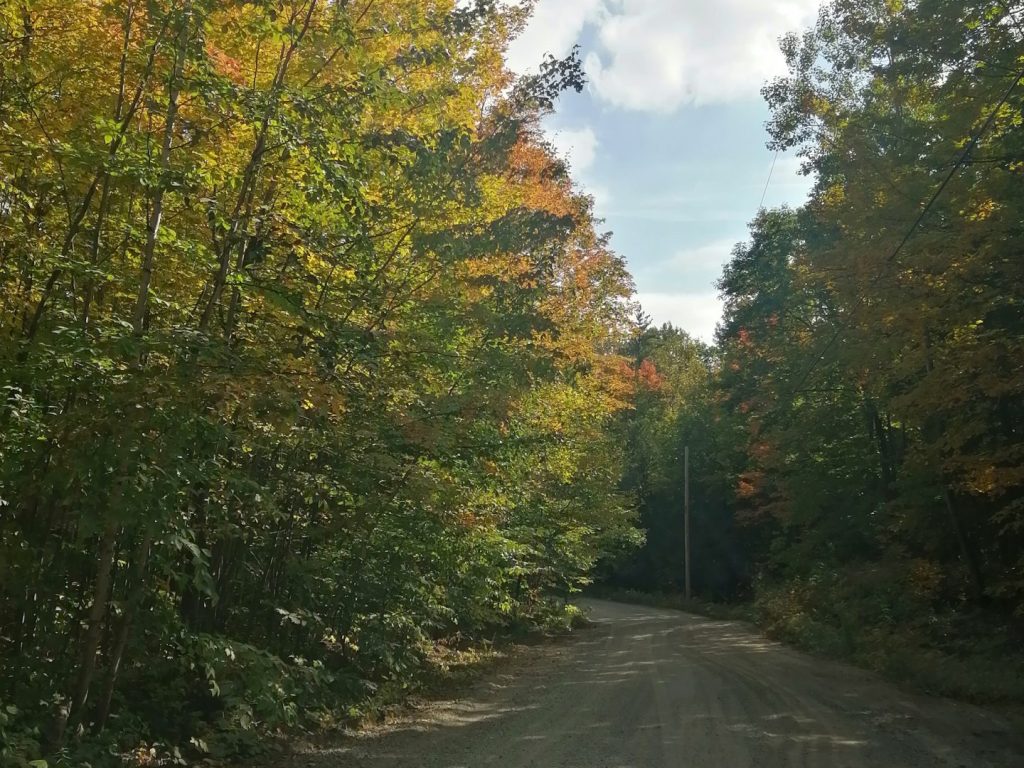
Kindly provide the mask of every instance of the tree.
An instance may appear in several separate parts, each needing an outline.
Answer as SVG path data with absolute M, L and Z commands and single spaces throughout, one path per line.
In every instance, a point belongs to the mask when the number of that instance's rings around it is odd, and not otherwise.
M 345 711 L 380 684 L 408 685 L 435 645 L 561 620 L 561 597 L 585 583 L 596 561 L 635 542 L 632 507 L 616 486 L 624 460 L 610 428 L 628 401 L 615 350 L 627 331 L 623 307 L 633 287 L 622 263 L 595 228 L 592 209 L 540 135 L 539 122 L 563 89 L 582 87 L 579 57 L 546 61 L 537 76 L 515 80 L 503 67 L 503 49 L 524 21 L 524 9 L 489 3 L 178 0 L 69 3 L 56 1 L 3 5 L 0 23 L 0 363 L 6 393 L 0 434 L 0 649 L 4 702 L 18 710 L 3 732 L 23 757 L 66 750 L 94 763 L 142 745 L 236 754 L 252 746 L 246 737 Z

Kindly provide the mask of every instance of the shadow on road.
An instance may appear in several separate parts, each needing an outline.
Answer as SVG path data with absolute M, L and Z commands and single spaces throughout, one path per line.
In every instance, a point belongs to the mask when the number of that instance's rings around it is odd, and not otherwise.
M 300 758 L 311 768 L 475 768 L 479 766 L 577 768 L 928 768 L 1021 768 L 1024 764 L 1024 746 L 1007 725 L 979 710 L 945 701 L 910 696 L 859 670 L 807 657 L 759 637 L 740 623 L 708 620 L 670 611 L 594 602 L 594 624 L 565 645 L 531 651 L 510 670 L 478 685 L 464 700 L 436 702 L 403 721 Z

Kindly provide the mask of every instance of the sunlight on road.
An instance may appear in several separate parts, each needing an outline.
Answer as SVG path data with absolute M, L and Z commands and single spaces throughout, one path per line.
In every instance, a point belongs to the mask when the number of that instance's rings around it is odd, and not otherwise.
M 861 671 L 807 657 L 765 640 L 740 623 L 712 621 L 682 613 L 588 600 L 594 623 L 565 644 L 532 649 L 497 685 L 485 685 L 461 702 L 439 702 L 373 734 L 312 758 L 316 768 L 335 768 L 329 756 L 360 768 L 611 768 L 961 768 L 1021 768 L 1024 748 L 1008 727 L 977 710 L 943 701 L 915 699 Z

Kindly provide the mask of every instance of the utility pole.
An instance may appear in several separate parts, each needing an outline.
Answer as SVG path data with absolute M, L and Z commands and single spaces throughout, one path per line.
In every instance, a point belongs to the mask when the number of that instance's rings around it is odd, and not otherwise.
M 689 446 L 684 446 L 684 524 L 685 578 L 685 596 L 688 601 L 692 598 L 691 586 L 691 555 L 690 532 L 690 484 L 689 461 Z

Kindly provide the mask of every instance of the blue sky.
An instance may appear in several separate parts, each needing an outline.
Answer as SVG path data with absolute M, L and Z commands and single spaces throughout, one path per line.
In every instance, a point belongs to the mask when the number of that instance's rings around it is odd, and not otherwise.
M 709 342 L 722 309 L 714 285 L 734 244 L 746 237 L 746 224 L 756 213 L 773 161 L 763 126 L 769 114 L 759 92 L 764 81 L 785 71 L 776 40 L 786 31 L 798 31 L 814 21 L 819 0 L 538 0 L 531 24 L 509 50 L 508 63 L 517 72 L 531 71 L 547 51 L 561 57 L 579 43 L 590 83 L 582 94 L 565 96 L 547 126 L 552 143 L 567 157 L 581 186 L 593 195 L 617 251 L 625 257 L 636 280 L 638 298 L 655 323 L 670 322 Z M 779 156 L 764 205 L 800 204 L 812 182 L 799 174 L 797 158 Z

